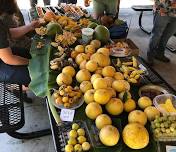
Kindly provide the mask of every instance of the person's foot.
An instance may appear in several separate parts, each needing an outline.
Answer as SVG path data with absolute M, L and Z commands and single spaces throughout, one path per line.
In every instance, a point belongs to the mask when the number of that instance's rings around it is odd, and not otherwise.
M 26 92 L 24 92 L 23 95 L 23 101 L 27 103 L 32 103 L 33 102 L 31 98 L 28 97 Z
M 163 55 L 164 56 L 155 56 L 155 59 L 160 60 L 158 61 L 167 62 L 165 63 L 170 62 L 170 59 Z

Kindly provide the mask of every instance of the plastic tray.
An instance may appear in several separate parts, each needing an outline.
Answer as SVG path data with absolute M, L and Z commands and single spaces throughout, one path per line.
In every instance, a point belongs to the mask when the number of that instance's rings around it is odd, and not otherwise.
M 76 120 L 78 121 L 70 122 L 64 122 L 60 125 L 58 127 L 60 135 L 59 136 L 60 143 L 61 149 L 61 151 L 64 151 L 64 147 L 65 147 L 69 138 L 69 132 L 70 132 L 72 128 L 72 124 L 75 123 L 79 124 L 80 128 L 83 128 L 85 131 L 85 136 L 88 142 L 90 143 L 92 149 L 93 147 L 93 146 L 90 136 L 88 128 L 86 122 L 80 121 L 82 120 Z

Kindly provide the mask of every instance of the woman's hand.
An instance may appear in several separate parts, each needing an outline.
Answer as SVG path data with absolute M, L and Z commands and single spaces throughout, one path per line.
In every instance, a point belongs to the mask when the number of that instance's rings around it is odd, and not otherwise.
M 33 20 L 30 24 L 31 30 L 35 30 L 35 28 L 40 27 L 41 24 L 39 20 Z

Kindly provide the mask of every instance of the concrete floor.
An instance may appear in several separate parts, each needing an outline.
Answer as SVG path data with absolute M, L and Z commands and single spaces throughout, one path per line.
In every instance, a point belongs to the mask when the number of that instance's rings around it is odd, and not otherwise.
M 0 152 L 54 152 L 54 147 L 52 139 L 52 136 L 48 136 L 31 140 L 20 140 L 9 137 L 7 134 L 0 134 Z M 25 115 L 26 121 L 25 125 L 21 131 L 35 131 L 33 130 L 48 128 L 49 126 L 49 121 L 45 103 L 42 99 L 35 97 L 34 98 L 34 103 L 32 104 L 25 104 Z M 139 14 L 130 9 L 121 9 L 120 12 L 120 16 L 128 21 L 129 24 L 131 19 L 131 22 L 130 29 L 128 37 L 134 41 L 141 51 L 140 54 L 141 56 L 146 57 L 146 51 L 148 46 L 149 36 L 141 31 L 138 26 L 138 16 Z M 175 75 L 176 71 L 176 54 L 174 54 L 168 51 L 166 51 L 166 55 L 171 59 L 171 62 L 167 64 L 159 62 L 156 62 L 155 66 L 154 67 L 158 72 L 170 85 L 176 89 L 176 79 Z M 147 29 L 151 30 L 152 26 L 152 13 L 147 13 L 145 14 L 144 15 L 144 25 Z

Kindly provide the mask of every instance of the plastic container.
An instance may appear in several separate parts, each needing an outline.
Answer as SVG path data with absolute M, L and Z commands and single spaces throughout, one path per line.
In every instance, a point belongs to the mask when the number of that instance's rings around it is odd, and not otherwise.
M 171 94 L 164 94 L 156 96 L 153 100 L 153 103 L 158 110 L 163 114 L 168 115 L 176 115 L 176 96 Z M 163 105 L 166 104 L 167 98 L 168 99 L 170 99 L 172 103 L 173 107 L 175 110 L 175 112 L 170 112 L 165 109 Z M 171 106 L 166 106 L 170 108 Z M 167 104 L 168 105 L 169 105 L 169 103 Z
M 82 36 L 83 42 L 87 44 L 88 43 L 93 39 L 93 36 L 94 30 L 90 28 L 83 28 L 82 31 Z
M 169 93 L 164 87 L 157 85 L 152 84 L 149 84 L 145 85 L 139 88 L 139 89 L 138 93 L 140 97 L 145 96 L 146 96 L 153 100 L 156 96 L 163 94 L 169 94 Z
M 81 129 L 82 127 L 85 131 L 85 136 L 87 140 L 86 141 L 90 143 L 91 147 L 91 149 L 93 148 L 92 143 L 89 132 L 89 130 L 88 130 L 86 122 L 79 120 L 72 122 L 64 122 L 60 125 L 58 127 L 60 135 L 59 136 L 59 140 L 61 148 L 61 151 L 65 152 L 64 151 L 64 147 L 66 146 L 69 139 L 69 133 L 72 129 L 72 125 L 73 123 L 77 123 L 80 127 Z

